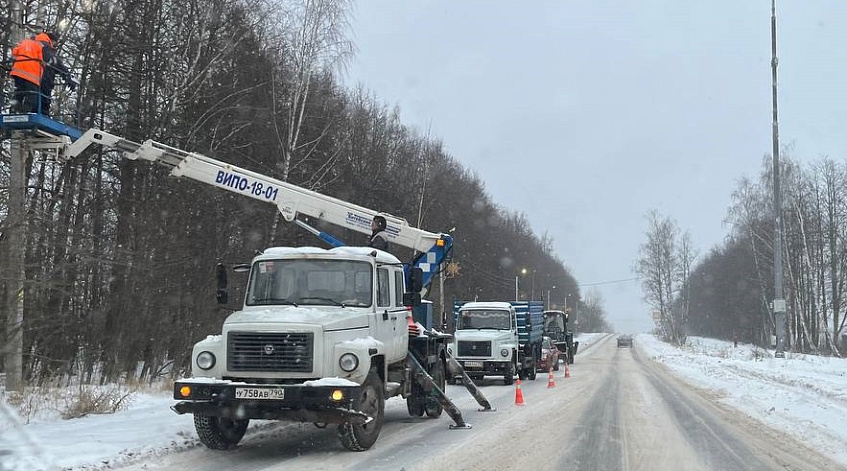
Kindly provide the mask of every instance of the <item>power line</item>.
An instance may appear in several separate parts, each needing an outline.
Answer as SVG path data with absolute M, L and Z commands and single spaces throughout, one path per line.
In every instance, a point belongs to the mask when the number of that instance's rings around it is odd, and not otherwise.
M 631 282 L 636 281 L 641 279 L 641 277 L 633 277 L 635 278 L 622 279 L 618 280 L 606 281 L 595 282 L 589 283 L 582 283 L 578 285 L 581 287 L 587 287 L 603 285 L 616 284 Z

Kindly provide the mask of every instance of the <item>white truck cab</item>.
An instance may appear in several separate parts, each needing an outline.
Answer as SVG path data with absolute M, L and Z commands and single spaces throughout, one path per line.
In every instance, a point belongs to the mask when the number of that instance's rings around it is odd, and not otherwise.
M 519 370 L 518 363 L 519 337 L 516 310 L 509 302 L 467 302 L 459 308 L 456 320 L 452 354 L 472 379 L 480 379 L 484 376 L 502 376 L 505 384 L 511 384 Z
M 276 380 L 305 381 L 328 377 L 344 378 L 359 383 L 363 382 L 371 367 L 371 357 L 378 357 L 386 365 L 405 359 L 408 349 L 408 310 L 403 306 L 404 276 L 402 265 L 397 258 L 387 252 L 361 247 L 341 247 L 328 250 L 314 247 L 292 248 L 269 248 L 253 260 L 243 308 L 226 318 L 220 336 L 211 336 L 195 345 L 192 356 L 192 376 L 246 382 Z M 355 355 L 357 367 L 349 370 L 342 367 L 340 359 L 346 355 Z

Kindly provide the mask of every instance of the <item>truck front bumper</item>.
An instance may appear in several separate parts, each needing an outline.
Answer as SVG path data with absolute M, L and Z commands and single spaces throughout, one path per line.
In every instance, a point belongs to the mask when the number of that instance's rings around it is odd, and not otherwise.
M 485 360 L 456 359 L 465 371 L 468 374 L 501 375 L 505 374 L 508 370 L 510 364 L 509 362 Z
M 234 383 L 227 381 L 200 381 L 182 380 L 174 383 L 174 399 L 181 401 L 171 407 L 178 414 L 188 413 L 237 419 L 261 419 L 342 424 L 342 423 L 364 424 L 372 419 L 358 410 L 359 386 L 306 386 L 301 384 L 289 385 L 277 385 Z

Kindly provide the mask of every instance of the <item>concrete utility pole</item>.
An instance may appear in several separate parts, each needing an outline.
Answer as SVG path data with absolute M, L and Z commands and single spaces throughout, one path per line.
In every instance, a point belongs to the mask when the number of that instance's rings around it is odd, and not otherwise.
M 782 212 L 780 180 L 778 117 L 777 82 L 777 68 L 778 64 L 777 51 L 777 36 L 775 8 L 775 0 L 772 0 L 771 32 L 772 48 L 772 98 L 773 118 L 772 127 L 773 149 L 773 192 L 775 229 L 774 240 L 774 291 L 773 310 L 775 323 L 776 345 L 775 357 L 784 358 L 786 321 L 786 305 L 783 295 L 782 244 Z
M 8 257 L 6 268 L 6 337 L 4 357 L 4 363 L 6 375 L 5 387 L 8 392 L 23 392 L 22 364 L 23 334 L 24 270 L 24 237 L 26 220 L 24 215 L 25 167 L 27 152 L 25 138 L 20 131 L 12 133 L 9 196 L 9 207 L 7 219 L 5 244 Z
M 5 387 L 7 392 L 22 393 L 24 388 L 22 370 L 24 285 L 25 273 L 24 266 L 25 202 L 26 180 L 25 170 L 28 153 L 25 137 L 22 132 L 16 131 L 11 134 L 9 195 L 8 200 L 8 213 L 6 221 L 6 238 L 5 243 L 7 258 L 4 264 L 5 268 L 6 302 L 4 309 L 6 316 L 6 329 L 4 343 L 4 367 L 6 375 Z M 11 9 L 13 13 L 11 38 L 14 44 L 23 39 L 24 33 L 22 27 L 22 10 L 20 2 L 15 0 Z

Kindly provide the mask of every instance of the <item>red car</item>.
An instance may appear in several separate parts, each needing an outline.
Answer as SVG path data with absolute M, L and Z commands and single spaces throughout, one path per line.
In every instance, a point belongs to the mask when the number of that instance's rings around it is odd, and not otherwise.
M 542 354 L 539 362 L 537 366 L 539 371 L 548 371 L 551 365 L 554 371 L 559 371 L 559 360 L 562 353 L 555 345 L 550 337 L 545 336 L 542 340 Z

